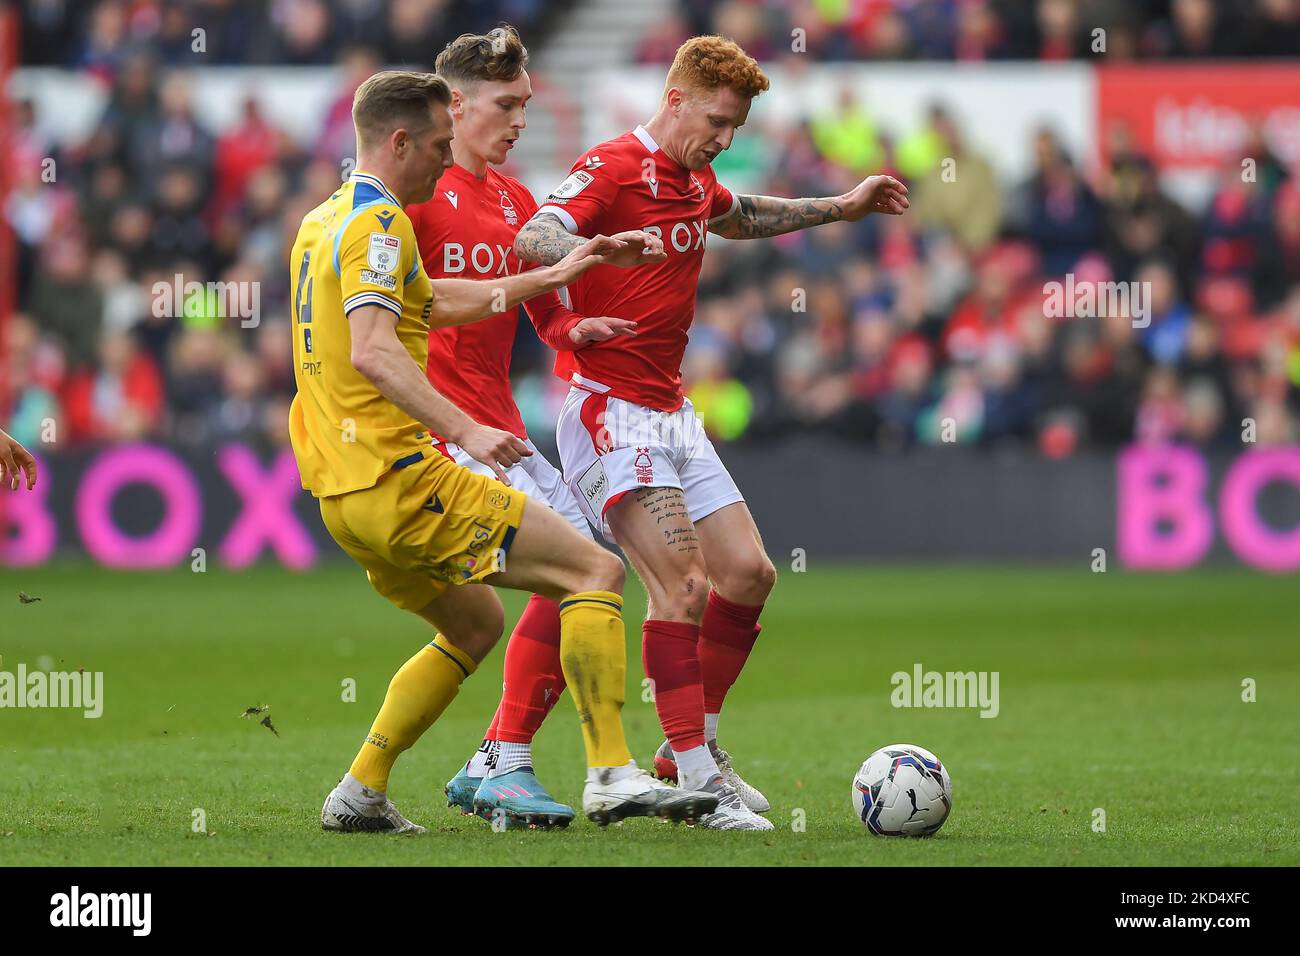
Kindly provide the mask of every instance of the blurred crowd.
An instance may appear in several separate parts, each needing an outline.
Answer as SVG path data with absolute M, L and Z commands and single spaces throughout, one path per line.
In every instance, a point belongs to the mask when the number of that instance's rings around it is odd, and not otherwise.
M 765 63 L 796 52 L 826 61 L 875 60 L 1059 60 L 1090 57 L 1104 52 L 1108 60 L 1197 57 L 1285 57 L 1300 54 L 1300 0 L 721 0 L 676 0 L 677 12 L 644 39 L 638 51 L 642 62 L 670 62 L 677 45 L 689 36 L 717 32 L 731 37 Z
M 869 168 L 889 170 L 911 184 L 912 207 L 904 217 L 869 217 L 857 224 L 839 223 L 762 242 L 726 244 L 707 257 L 686 369 L 694 402 L 716 434 L 731 435 L 827 431 L 887 448 L 927 443 L 1032 444 L 1048 455 L 1065 456 L 1082 447 L 1171 440 L 1240 447 L 1244 430 L 1259 443 L 1295 442 L 1300 408 L 1300 183 L 1256 140 L 1245 152 L 1259 159 L 1255 177 L 1243 177 L 1239 156 L 1225 162 L 1207 210 L 1194 216 L 1166 193 L 1150 160 L 1129 148 L 1122 129 L 1114 131 L 1106 166 L 1087 176 L 1047 128 L 1016 148 L 1032 150 L 1035 171 L 1023 182 L 1002 186 L 987 160 L 964 144 L 960 121 L 936 104 L 924 125 L 895 141 L 882 136 Z M 774 137 L 773 164 L 763 191 L 778 195 L 823 195 L 849 189 L 865 170 L 834 149 L 839 139 L 821 125 L 854 122 L 841 113 Z M 1070 291 L 1135 281 L 1139 298 L 1090 307 Z M 961 172 L 949 182 L 942 173 L 945 161 Z
M 756 242 L 710 242 L 684 371 L 690 395 L 712 434 L 725 441 L 821 431 L 888 450 L 941 441 L 1034 447 L 1053 457 L 1138 440 L 1240 445 L 1245 418 L 1261 443 L 1295 441 L 1300 414 L 1300 179 L 1254 141 L 1255 176 L 1243 178 L 1240 157 L 1228 157 L 1206 210 L 1189 212 L 1164 191 L 1158 171 L 1115 129 L 1104 168 L 1085 170 L 1048 129 L 1006 148 L 1031 152 L 1034 171 L 1023 183 L 1003 183 L 962 135 L 976 116 L 954 116 L 939 102 L 910 129 L 878 131 L 862 110 L 847 101 L 802 125 L 743 130 L 761 171 L 759 192 L 790 196 L 836 194 L 873 171 L 890 170 L 911 184 L 913 205 L 905 217 L 874 217 Z M 251 94 L 233 126 L 210 130 L 194 117 L 187 79 L 156 56 L 132 47 L 102 79 L 111 91 L 103 115 L 87 140 L 60 148 L 46 139 L 31 103 L 19 104 L 9 160 L 14 182 L 5 213 L 18 241 L 20 280 L 3 350 L 15 399 L 7 428 L 21 441 L 37 443 L 46 424 L 56 422 L 58 447 L 150 437 L 201 446 L 232 439 L 272 448 L 287 442 L 286 414 L 294 390 L 286 255 L 303 215 L 336 187 L 351 145 L 350 104 L 354 87 L 386 60 L 384 48 L 350 45 L 339 52 L 339 89 L 314 141 L 302 143 L 268 120 Z M 1077 283 L 1139 281 L 1150 293 L 1148 327 L 1130 314 L 1056 319 L 1046 301 L 1046 283 L 1070 273 Z M 524 319 L 515 358 L 517 397 L 533 434 L 548 432 L 565 390 Z M 226 316 L 211 289 L 172 293 L 178 281 L 257 284 L 257 321 Z M 949 182 L 941 173 L 944 159 L 955 159 L 962 174 Z
M 110 80 L 133 55 L 145 49 L 164 65 L 190 65 L 198 52 L 209 65 L 329 65 L 346 50 L 360 44 L 377 52 L 383 63 L 431 68 L 431 54 L 456 35 L 502 19 L 513 23 L 527 36 L 570 4 L 565 0 L 22 0 L 21 6 L 22 62 L 30 66 L 54 66 L 92 71 Z
M 1086 58 L 1103 51 L 1109 59 L 1203 57 L 1294 56 L 1300 49 L 1300 0 L 675 0 L 675 10 L 646 34 L 637 53 L 642 62 L 668 62 L 682 40 L 701 33 L 723 33 L 765 63 L 797 50 L 823 60 L 892 59 L 974 60 Z M 571 6 L 571 0 L 22 0 L 22 62 L 114 73 L 132 50 L 146 44 L 165 65 L 186 62 L 195 50 L 195 29 L 202 29 L 203 52 L 211 64 L 329 64 L 346 48 L 359 43 L 379 51 L 384 63 L 421 64 L 434 41 L 501 20 L 512 22 L 528 37 Z M 1104 50 L 1097 49 L 1097 29 L 1104 31 Z

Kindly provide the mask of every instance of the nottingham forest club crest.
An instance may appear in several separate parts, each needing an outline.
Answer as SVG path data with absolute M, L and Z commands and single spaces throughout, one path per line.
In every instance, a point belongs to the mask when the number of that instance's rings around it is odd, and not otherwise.
M 500 192 L 500 205 L 502 209 L 506 224 L 512 226 L 517 225 L 518 221 L 517 213 L 513 203 L 510 197 L 503 188 Z
M 638 447 L 636 456 L 633 463 L 637 482 L 641 484 L 650 484 L 653 480 L 653 462 L 648 448 Z

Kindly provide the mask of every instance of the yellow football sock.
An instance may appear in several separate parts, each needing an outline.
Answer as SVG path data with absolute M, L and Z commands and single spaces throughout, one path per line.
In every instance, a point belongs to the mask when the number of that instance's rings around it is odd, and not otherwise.
M 632 759 L 625 738 L 620 715 L 625 693 L 626 663 L 625 633 L 621 616 L 622 600 L 618 594 L 605 591 L 589 591 L 574 594 L 561 602 L 561 627 L 560 650 L 563 673 L 579 713 L 589 767 L 616 767 L 625 765 Z
M 458 692 L 461 682 L 476 670 L 476 664 L 470 656 L 451 643 L 444 635 L 438 634 L 430 645 L 425 646 L 407 661 L 392 678 L 382 707 L 350 770 L 351 775 L 367 787 L 380 792 L 387 792 L 389 775 L 398 756 L 412 745 L 435 722 Z

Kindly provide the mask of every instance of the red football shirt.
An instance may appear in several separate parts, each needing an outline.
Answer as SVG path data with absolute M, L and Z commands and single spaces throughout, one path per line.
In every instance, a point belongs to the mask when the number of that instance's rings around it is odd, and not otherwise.
M 458 278 L 482 280 L 516 274 L 534 266 L 519 259 L 512 250 L 517 231 L 537 210 L 533 197 L 521 183 L 488 167 L 482 180 L 457 164 L 442 175 L 435 194 L 428 202 L 407 207 L 425 269 L 431 279 Z M 519 437 L 527 437 L 510 385 L 510 361 L 517 328 L 516 308 L 469 324 L 430 330 L 428 369 L 429 382 L 445 397 L 479 423 L 506 430 Z M 581 317 L 564 307 L 555 291 L 529 299 L 525 306 L 543 341 L 555 349 L 573 348 L 566 335 Z
M 620 337 L 559 355 L 555 372 L 585 386 L 637 404 L 671 412 L 683 405 L 680 368 L 692 319 L 709 220 L 730 213 L 738 200 L 718 182 L 710 167 L 691 172 L 672 161 L 642 127 L 594 147 L 576 161 L 568 178 L 549 196 L 540 210 L 555 214 L 571 233 L 588 236 L 640 229 L 660 235 L 665 245 L 666 262 L 632 268 L 597 266 L 584 273 L 569 289 L 575 310 L 586 316 L 609 315 L 638 322 L 636 337 Z

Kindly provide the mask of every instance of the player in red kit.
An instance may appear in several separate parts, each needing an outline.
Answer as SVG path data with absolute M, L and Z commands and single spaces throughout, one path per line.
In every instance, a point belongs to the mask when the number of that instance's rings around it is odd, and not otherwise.
M 662 238 L 667 260 L 632 272 L 597 265 L 569 288 L 574 308 L 587 315 L 614 312 L 637 323 L 636 337 L 618 337 L 558 356 L 557 370 L 573 384 L 556 428 L 564 475 L 590 520 L 623 548 L 645 585 L 650 602 L 643 630 L 643 661 L 666 738 L 655 757 L 656 771 L 690 789 L 715 793 L 720 805 L 701 824 L 718 829 L 772 829 L 758 813 L 769 810 L 767 799 L 742 779 L 717 743 L 718 718 L 727 692 L 737 679 L 760 633 L 759 616 L 777 577 L 748 508 L 682 392 L 680 371 L 708 232 L 734 239 L 766 237 L 840 220 L 856 221 L 869 213 L 901 214 L 908 206 L 906 186 L 889 176 L 871 176 L 841 197 L 793 199 L 733 194 L 718 183 L 710 165 L 746 121 L 753 98 L 768 88 L 768 80 L 754 60 L 725 37 L 691 38 L 676 51 L 658 112 L 647 124 L 588 150 L 519 234 L 514 250 L 525 260 L 553 264 L 590 235 L 637 228 Z
M 487 280 L 532 268 L 513 253 L 514 236 L 538 207 L 522 183 L 491 168 L 503 162 L 525 125 L 525 107 L 531 95 L 526 50 L 513 28 L 501 27 L 485 35 L 466 34 L 449 44 L 437 59 L 436 70 L 451 86 L 454 165 L 442 175 L 432 200 L 407 208 L 427 274 L 433 279 L 458 277 Z M 560 607 L 555 601 L 533 595 L 507 644 L 503 698 L 480 748 L 446 787 L 449 804 L 488 817 L 498 811 L 517 821 L 543 826 L 567 823 L 573 809 L 553 800 L 535 776 L 530 745 L 534 735 L 566 686 L 559 655 Z M 478 423 L 515 435 L 527 445 L 529 453 L 508 468 L 481 463 L 455 443 L 440 441 L 443 451 L 464 467 L 501 480 L 549 506 L 590 539 L 590 527 L 562 476 L 531 444 L 510 388 L 510 364 L 518 316 L 514 308 L 472 324 L 430 331 L 428 373 L 434 388 Z M 618 335 L 634 335 L 635 323 L 611 317 L 585 317 L 567 309 L 553 291 L 530 300 L 525 306 L 541 337 L 552 349 L 571 350 Z

